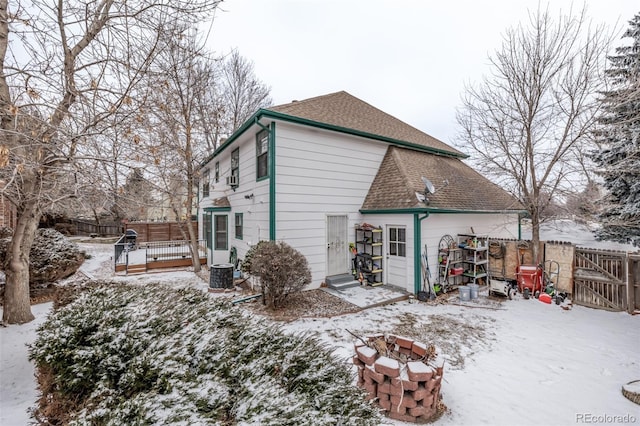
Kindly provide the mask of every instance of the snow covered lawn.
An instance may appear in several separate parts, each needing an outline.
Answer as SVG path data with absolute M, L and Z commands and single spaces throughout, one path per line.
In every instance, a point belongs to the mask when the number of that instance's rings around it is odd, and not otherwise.
M 351 337 L 344 329 L 360 334 L 391 330 L 404 315 L 412 314 L 421 319 L 415 326 L 429 337 L 420 339 L 426 343 L 434 341 L 453 352 L 457 350 L 464 355 L 463 365 L 455 357 L 455 353 L 443 353 L 451 361 L 446 363 L 442 388 L 443 401 L 452 412 L 437 421 L 437 425 L 559 425 L 587 423 L 588 416 L 620 416 L 621 422 L 605 422 L 625 424 L 624 415 L 632 423 L 640 422 L 640 407 L 622 396 L 621 388 L 624 384 L 640 378 L 640 317 L 573 306 L 573 310 L 565 311 L 555 305 L 547 305 L 534 299 L 504 301 L 500 310 L 441 305 L 432 307 L 404 302 L 337 318 L 299 321 L 286 325 L 290 329 L 315 329 L 328 342 L 339 342 L 338 354 L 348 362 L 352 351 Z M 482 338 L 461 331 L 462 324 L 474 325 Z M 456 341 L 439 342 L 439 333 L 454 337 Z
M 503 302 L 497 310 L 449 305 L 430 306 L 406 301 L 333 318 L 303 319 L 284 324 L 285 328 L 292 331 L 307 330 L 317 332 L 319 337 L 336 348 L 335 354 L 350 364 L 353 353 L 353 338 L 346 330 L 361 335 L 390 331 L 406 331 L 427 344 L 432 342 L 441 347 L 446 362 L 442 389 L 443 401 L 451 411 L 434 423 L 438 425 L 560 425 L 589 423 L 631 424 L 640 422 L 640 407 L 622 396 L 621 387 L 628 382 L 640 379 L 640 316 L 631 316 L 625 313 L 614 313 L 575 306 L 569 311 L 531 299 L 517 299 Z M 44 318 L 51 304 L 44 304 L 33 307 L 37 320 L 29 324 L 0 328 L 1 349 L 0 354 L 0 424 L 4 426 L 25 425 L 30 421 L 26 409 L 34 404 L 37 398 L 33 366 L 28 362 L 25 344 L 34 340 L 36 327 Z M 101 278 L 109 271 L 111 246 L 94 248 L 86 247 L 94 256 L 81 268 L 86 274 Z M 206 284 L 187 271 L 149 276 L 118 277 L 118 280 L 163 280 L 177 284 L 186 282 L 206 289 Z

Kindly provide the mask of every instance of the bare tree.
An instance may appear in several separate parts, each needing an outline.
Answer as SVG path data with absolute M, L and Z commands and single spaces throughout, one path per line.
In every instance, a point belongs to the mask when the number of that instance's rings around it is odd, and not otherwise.
M 125 2 L 110 0 L 34 0 L 24 7 L 19 3 L 11 4 L 11 11 L 7 0 L 0 0 L 0 187 L 3 195 L 17 207 L 17 222 L 4 265 L 6 276 L 3 323 L 23 323 L 33 320 L 29 302 L 29 254 L 42 212 L 66 197 L 75 195 L 76 188 L 65 186 L 72 180 L 60 178 L 72 174 L 79 151 L 93 130 L 122 107 L 132 102 L 133 90 L 161 50 L 160 40 L 168 23 L 194 24 L 209 17 L 220 0 L 129 0 Z
M 190 241 L 190 246 L 195 272 L 199 271 L 201 267 L 198 254 L 198 235 L 192 223 L 192 215 L 197 206 L 198 166 L 207 153 L 207 136 L 206 117 L 201 116 L 202 111 L 215 110 L 218 106 L 207 103 L 207 92 L 215 87 L 215 61 L 209 57 L 202 44 L 194 33 L 182 26 L 175 26 L 163 41 L 167 45 L 147 81 L 149 91 L 144 105 L 147 112 L 146 133 L 143 145 L 153 163 L 147 168 L 147 172 L 152 174 L 155 187 L 168 201 L 186 240 Z
M 481 171 L 515 195 L 525 207 L 531 217 L 534 259 L 540 261 L 538 254 L 539 230 L 544 211 L 560 190 L 578 184 L 582 179 L 582 166 L 574 160 L 580 157 L 598 113 L 597 91 L 601 88 L 606 51 L 612 38 L 603 27 L 592 27 L 588 24 L 585 8 L 579 13 L 552 19 L 548 10 L 529 14 L 528 26 L 521 24 L 507 31 L 500 49 L 490 58 L 493 74 L 485 78 L 478 87 L 468 87 L 456 118 L 463 130 L 460 140 L 462 146 L 470 148 Z
M 236 130 L 254 113 L 259 109 L 271 105 L 270 89 L 255 76 L 253 63 L 243 58 L 237 50 L 233 50 L 225 60 L 223 65 L 221 86 L 222 98 L 222 103 L 225 111 L 224 118 L 224 129 L 229 136 Z

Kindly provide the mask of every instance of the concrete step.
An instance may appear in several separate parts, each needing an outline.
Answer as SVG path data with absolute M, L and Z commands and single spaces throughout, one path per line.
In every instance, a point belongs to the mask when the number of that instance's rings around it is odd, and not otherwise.
M 360 286 L 360 282 L 352 279 L 351 281 L 344 282 L 338 283 L 328 284 L 328 287 L 337 290 L 342 290 L 347 288 L 356 287 Z
M 329 276 L 328 275 L 325 279 L 326 284 L 328 285 L 341 284 L 339 283 L 349 282 L 354 280 L 353 275 L 349 273 L 343 273 L 345 274 L 340 274 Z

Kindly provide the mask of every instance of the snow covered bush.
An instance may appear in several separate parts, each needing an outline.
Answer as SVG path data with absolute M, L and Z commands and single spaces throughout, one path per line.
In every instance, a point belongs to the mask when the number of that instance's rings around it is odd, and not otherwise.
M 262 289 L 263 300 L 270 308 L 276 308 L 284 306 L 287 296 L 292 293 L 300 291 L 311 282 L 311 273 L 306 258 L 299 252 L 284 242 L 265 241 L 255 246 L 255 250 L 250 256 L 250 274 L 259 277 Z
M 36 362 L 41 375 L 50 375 L 49 380 L 41 380 L 43 397 L 35 415 L 42 423 L 80 425 L 164 424 L 375 425 L 381 423 L 377 409 L 365 401 L 363 392 L 354 385 L 354 377 L 346 362 L 336 359 L 331 350 L 309 335 L 287 334 L 278 327 L 248 315 L 223 299 L 214 299 L 199 290 L 170 288 L 162 285 L 132 286 L 110 283 L 79 294 L 75 300 L 53 313 L 39 329 L 37 338 L 30 348 L 30 359 Z M 66 412 L 51 410 L 48 405 L 64 407 Z
M 241 263 L 241 269 L 243 273 L 247 274 L 251 274 L 252 262 L 254 255 L 260 246 L 268 242 L 263 240 L 250 247 L 246 253 L 244 258 Z
M 85 254 L 76 244 L 54 229 L 44 228 L 37 230 L 37 235 L 35 239 L 29 255 L 30 283 L 33 284 L 52 283 L 73 275 L 85 260 Z M 9 235 L 0 240 L 0 264 L 4 264 L 7 248 L 10 242 L 11 235 Z

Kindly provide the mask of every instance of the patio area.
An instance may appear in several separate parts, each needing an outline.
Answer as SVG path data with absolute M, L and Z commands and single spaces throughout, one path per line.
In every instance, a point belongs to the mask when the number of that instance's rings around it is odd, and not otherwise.
M 385 285 L 376 287 L 366 286 L 359 286 L 344 288 L 339 290 L 327 287 L 322 287 L 321 290 L 357 306 L 362 309 L 374 307 L 406 300 L 414 297 L 402 289 L 393 286 Z

